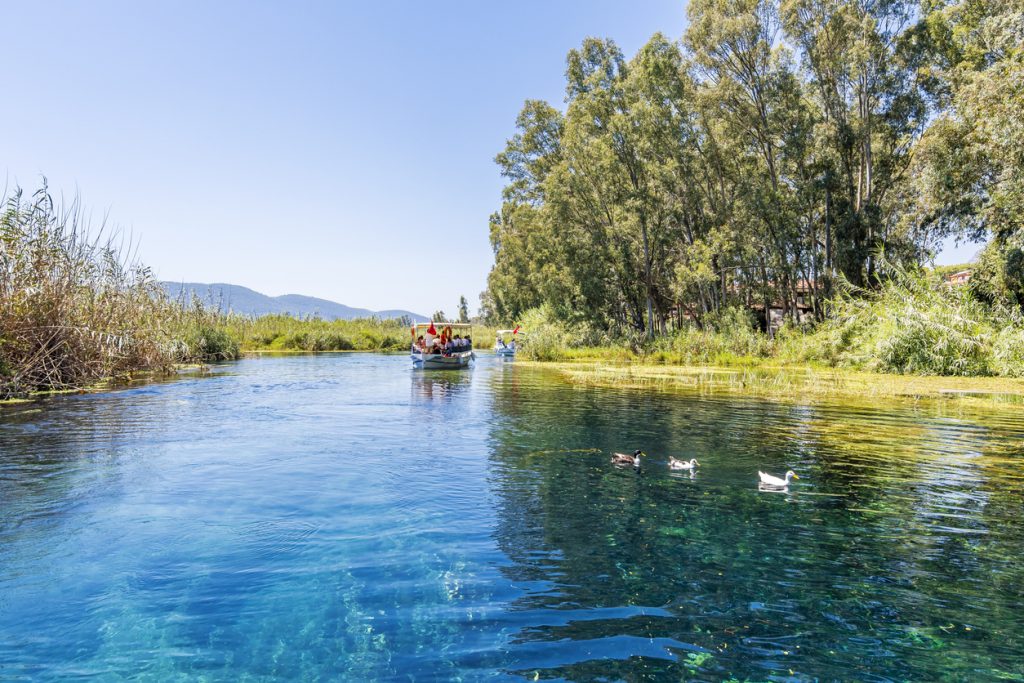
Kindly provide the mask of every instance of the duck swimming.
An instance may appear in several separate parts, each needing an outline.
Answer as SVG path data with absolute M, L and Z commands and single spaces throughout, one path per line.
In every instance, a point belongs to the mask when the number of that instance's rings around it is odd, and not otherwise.
M 612 460 L 613 464 L 626 465 L 631 465 L 639 469 L 641 456 L 646 455 L 639 449 L 634 451 L 633 455 L 618 453 L 613 453 Z
M 791 479 L 797 480 L 800 478 L 791 469 L 785 473 L 785 480 L 760 471 L 759 474 L 760 483 L 768 486 L 777 487 L 788 487 Z
M 695 458 L 688 461 L 684 461 L 671 457 L 669 459 L 669 468 L 675 470 L 689 470 L 693 471 L 699 464 Z

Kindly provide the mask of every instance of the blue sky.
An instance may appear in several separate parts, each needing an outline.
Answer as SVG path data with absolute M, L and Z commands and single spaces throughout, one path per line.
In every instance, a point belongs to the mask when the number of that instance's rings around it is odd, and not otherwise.
M 54 192 L 79 193 L 98 225 L 104 218 L 133 236 L 140 257 L 164 280 L 238 283 L 268 294 L 302 293 L 373 309 L 404 308 L 427 314 L 439 308 L 451 312 L 463 293 L 474 309 L 493 259 L 486 234 L 488 216 L 499 204 L 502 181 L 492 160 L 510 135 L 523 100 L 538 97 L 562 105 L 565 53 L 589 35 L 612 37 L 631 55 L 657 30 L 678 38 L 686 26 L 683 0 L 543 2 L 308 2 L 296 3 L 103 2 L 9 3 L 5 8 L 5 105 L 0 108 L 0 166 L 8 185 L 34 189 L 45 173 Z

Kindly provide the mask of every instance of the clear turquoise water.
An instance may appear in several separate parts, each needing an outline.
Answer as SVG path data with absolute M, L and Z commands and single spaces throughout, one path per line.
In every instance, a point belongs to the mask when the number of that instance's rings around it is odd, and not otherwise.
M 1024 419 L 1010 413 L 966 417 L 951 410 L 900 405 L 800 406 L 749 400 L 569 387 L 548 372 L 483 357 L 469 373 L 414 372 L 402 356 L 340 354 L 248 360 L 218 367 L 213 374 L 96 395 L 66 397 L 0 411 L 0 680 L 585 680 L 1024 680 Z M 757 469 L 781 473 L 790 466 L 803 477 L 786 494 L 757 491 Z M 609 453 L 638 447 L 652 455 L 640 474 L 610 465 Z M 696 477 L 668 472 L 663 462 L 668 454 L 701 460 Z

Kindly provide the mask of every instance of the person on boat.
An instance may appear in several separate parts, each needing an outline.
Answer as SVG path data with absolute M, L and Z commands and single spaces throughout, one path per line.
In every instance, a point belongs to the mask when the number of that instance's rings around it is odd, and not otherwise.
M 501 335 L 500 334 L 496 336 L 496 346 L 502 348 L 502 349 L 506 348 L 506 345 Z
M 425 347 L 429 349 L 432 348 L 437 338 L 437 331 L 432 321 L 426 331 Z
M 466 335 L 465 338 L 466 346 L 466 350 L 471 350 L 472 348 L 472 341 L 470 335 Z
M 421 353 L 425 352 L 425 345 L 424 338 L 421 334 L 414 343 L 414 348 L 416 352 Z

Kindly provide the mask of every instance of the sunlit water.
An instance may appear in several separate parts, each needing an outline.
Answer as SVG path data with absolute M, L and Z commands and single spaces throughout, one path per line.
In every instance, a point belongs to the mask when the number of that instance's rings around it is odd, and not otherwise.
M 450 374 L 412 370 L 402 356 L 340 354 L 248 360 L 215 368 L 213 375 L 3 409 L 0 418 L 0 680 L 549 680 L 1024 680 L 1024 421 L 1007 412 L 969 419 L 933 406 L 812 407 L 741 399 L 572 388 L 548 372 L 482 357 L 472 371 Z M 781 474 L 790 467 L 802 476 L 785 494 L 758 491 L 757 469 Z M 651 455 L 640 473 L 609 464 L 610 452 L 640 447 Z M 701 461 L 695 477 L 666 470 L 667 455 Z

